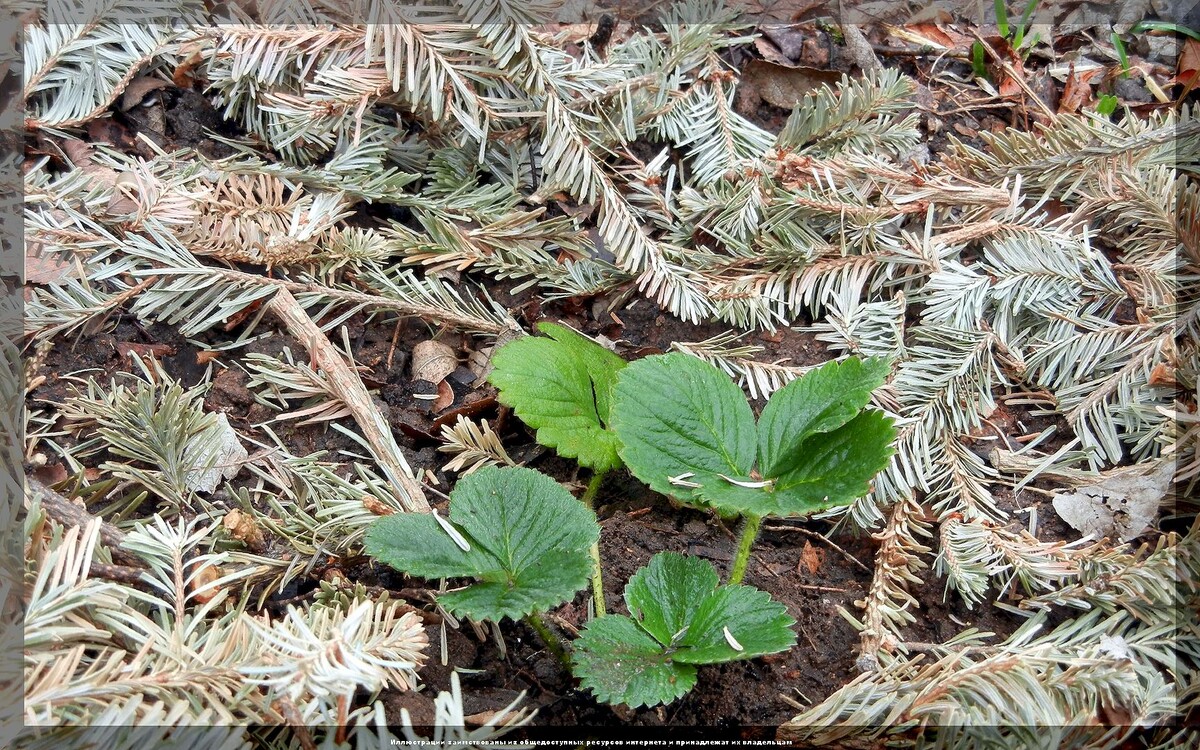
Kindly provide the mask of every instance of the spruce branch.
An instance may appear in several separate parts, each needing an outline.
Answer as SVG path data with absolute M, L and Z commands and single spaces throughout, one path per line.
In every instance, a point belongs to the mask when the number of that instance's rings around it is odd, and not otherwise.
M 862 623 L 859 665 L 865 671 L 878 668 L 877 652 L 903 648 L 902 628 L 917 621 L 911 610 L 919 607 L 919 603 L 908 591 L 908 585 L 921 583 L 916 574 L 928 565 L 921 558 L 931 550 L 919 541 L 919 537 L 930 537 L 930 531 L 926 512 L 914 498 L 906 497 L 894 504 L 884 530 L 872 536 L 880 543 L 871 585 L 867 597 L 855 604 L 865 609 Z

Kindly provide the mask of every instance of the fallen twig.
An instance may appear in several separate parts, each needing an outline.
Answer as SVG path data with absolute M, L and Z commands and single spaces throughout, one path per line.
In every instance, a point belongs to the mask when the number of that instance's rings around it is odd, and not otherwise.
M 797 532 L 809 537 L 819 540 L 832 548 L 861 569 L 868 573 L 873 574 L 874 570 L 853 556 L 847 551 L 823 535 L 798 526 L 777 525 L 775 526 L 766 526 L 765 530 L 778 531 Z
M 40 499 L 42 509 L 54 520 L 66 526 L 84 527 L 99 519 L 84 508 L 74 503 L 33 476 L 26 476 L 27 494 Z M 101 520 L 100 531 L 100 541 L 111 550 L 113 560 L 128 568 L 146 569 L 146 565 L 139 557 L 121 549 L 126 535 L 116 527 Z M 92 569 L 96 569 L 97 564 L 93 564 Z
M 290 334 L 306 346 L 315 365 L 325 372 L 333 389 L 355 418 L 392 488 L 394 495 L 404 509 L 410 512 L 428 512 L 430 508 L 420 484 L 415 478 L 391 432 L 358 375 L 345 361 L 295 299 L 287 288 L 280 287 L 268 304 L 268 308 L 284 325 Z

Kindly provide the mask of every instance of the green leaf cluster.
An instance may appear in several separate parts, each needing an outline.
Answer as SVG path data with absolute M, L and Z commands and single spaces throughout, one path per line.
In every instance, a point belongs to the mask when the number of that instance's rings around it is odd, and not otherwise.
M 467 577 L 478 579 L 478 583 L 438 596 L 439 603 L 453 614 L 479 620 L 515 619 L 562 604 L 586 586 L 593 567 L 587 550 L 599 540 L 599 527 L 594 514 L 549 476 L 522 467 L 486 467 L 459 480 L 451 494 L 449 523 L 470 547 L 464 550 L 433 514 L 403 513 L 376 520 L 365 537 L 365 551 L 380 561 L 406 573 L 431 579 Z
M 618 373 L 627 365 L 620 357 L 567 327 L 551 323 L 540 323 L 537 329 L 547 337 L 524 337 L 510 342 L 499 349 L 492 359 L 493 369 L 488 380 L 499 389 L 498 400 L 514 409 L 518 417 L 535 430 L 538 442 L 554 449 L 561 455 L 601 473 L 620 466 L 618 438 L 609 429 L 612 395 Z
M 890 420 L 877 410 L 864 410 L 872 391 L 884 382 L 890 367 L 880 358 L 831 362 L 800 377 L 772 395 L 756 423 L 751 408 L 738 386 L 715 367 L 690 355 L 675 353 L 648 357 L 631 364 L 618 380 L 610 423 L 621 443 L 619 454 L 634 474 L 657 491 L 690 502 L 758 516 L 785 516 L 805 514 L 848 503 L 868 492 L 870 479 L 887 465 L 896 433 Z
M 575 642 L 574 673 L 601 701 L 634 707 L 670 702 L 687 693 L 697 682 L 697 665 L 733 661 L 788 650 L 797 640 L 790 627 L 796 623 L 783 606 L 758 589 L 742 585 L 720 585 L 717 573 L 707 561 L 666 551 L 656 555 L 632 577 L 625 589 L 625 600 L 632 616 L 611 615 L 594 620 Z

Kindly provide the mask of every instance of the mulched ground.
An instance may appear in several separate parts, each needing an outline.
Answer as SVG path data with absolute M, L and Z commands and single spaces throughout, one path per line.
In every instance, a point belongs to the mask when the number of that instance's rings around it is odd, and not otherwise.
M 417 725 L 432 723 L 434 693 L 448 688 L 451 667 L 479 671 L 462 675 L 468 714 L 500 709 L 524 691 L 542 726 L 711 726 L 763 738 L 800 711 L 795 704 L 817 703 L 855 677 L 859 636 L 837 609 L 860 614 L 854 602 L 867 594 L 877 543 L 868 536 L 854 536 L 823 521 L 787 521 L 795 530 L 764 530 L 755 548 L 746 580 L 784 604 L 797 621 L 798 645 L 787 653 L 725 665 L 702 667 L 697 689 L 669 706 L 634 710 L 601 706 L 581 691 L 524 623 L 504 623 L 505 657 L 490 637 L 480 640 L 468 626 L 447 630 L 447 666 L 438 650 L 441 628 L 432 612 L 428 628 L 433 654 L 421 674 L 426 691 L 385 696 L 390 719 L 399 724 L 400 708 L 407 708 Z M 429 413 L 429 402 L 413 398 L 408 355 L 416 343 L 434 336 L 455 348 L 463 363 L 477 342 L 468 337 L 435 329 L 420 320 L 367 322 L 359 315 L 347 323 L 355 353 L 414 469 L 432 471 L 446 491 L 455 480 L 439 470 L 447 457 L 436 452 L 438 428 L 460 412 L 491 421 L 514 457 L 531 457 L 528 465 L 582 490 L 575 465 L 537 448 L 529 431 L 496 403 L 490 385 L 475 390 L 458 383 L 455 403 L 438 414 Z M 596 502 L 603 530 L 601 548 L 607 599 L 624 612 L 621 593 L 628 578 L 656 552 L 670 550 L 701 556 L 726 572 L 736 544 L 735 530 L 708 513 L 673 506 L 622 470 L 609 476 Z M 201 347 L 183 340 L 170 326 L 141 324 L 123 314 L 108 331 L 58 342 L 34 374 L 47 379 L 30 394 L 30 408 L 61 401 L 75 384 L 67 376 L 135 371 L 124 351 L 154 348 L 165 370 L 186 385 L 201 384 L 209 367 L 197 361 Z M 695 326 L 681 323 L 643 298 L 609 312 L 592 299 L 542 303 L 529 292 L 511 296 L 508 283 L 483 282 L 490 295 L 515 311 L 526 327 L 540 320 L 558 321 L 619 342 L 619 352 L 628 359 L 666 351 L 673 341 L 698 341 L 728 330 L 723 324 Z M 918 622 L 906 631 L 910 641 L 940 643 L 969 624 L 1004 638 L 1021 620 L 991 606 L 969 611 L 957 596 L 944 597 L 944 581 L 926 570 L 925 583 L 912 591 L 920 603 Z M 258 426 L 275 413 L 252 398 L 242 370 L 216 366 L 205 406 L 227 414 L 237 431 L 262 439 Z M 177 91 L 164 98 L 166 137 L 175 145 L 193 145 L 215 156 L 221 147 L 203 134 L 202 127 L 225 128 L 206 101 L 192 92 Z M 980 128 L 1028 125 L 1007 106 L 923 117 L 935 160 L 949 132 L 968 139 Z M 785 330 L 774 334 L 752 333 L 745 341 L 766 348 L 758 359 L 804 365 L 827 360 L 826 348 L 807 333 Z M 273 426 L 294 455 L 357 449 L 350 440 L 333 429 L 282 422 Z M 362 559 L 339 562 L 342 574 L 352 580 L 398 592 L 424 588 L 427 584 Z M 128 114 L 119 113 L 92 134 L 97 139 L 138 148 L 132 137 L 145 124 Z M 303 360 L 305 348 L 280 332 L 241 351 L 277 355 L 286 347 Z M 561 629 L 584 624 L 584 593 L 552 614 L 551 622 Z M 755 118 L 767 128 L 778 130 L 788 112 L 763 101 L 747 100 Z M 1040 537 L 1049 540 L 1066 538 L 1068 531 L 1051 511 L 1040 513 Z M 316 588 L 322 569 L 280 594 L 275 603 L 296 600 Z M 922 80 L 933 59 L 907 57 L 895 62 Z M 1020 420 L 1032 429 L 1043 422 L 1016 411 L 994 418 L 1006 427 Z M 935 105 L 949 111 L 957 107 L 953 94 L 938 90 Z M 237 331 L 200 335 L 200 343 L 225 341 Z M 850 70 L 850 61 L 835 54 L 826 69 Z M 51 480 L 63 471 L 52 463 L 38 470 Z M 1003 498 L 1013 507 L 1030 505 L 1031 498 Z M 831 533 L 842 554 L 815 535 Z M 811 30 L 818 51 L 827 32 Z

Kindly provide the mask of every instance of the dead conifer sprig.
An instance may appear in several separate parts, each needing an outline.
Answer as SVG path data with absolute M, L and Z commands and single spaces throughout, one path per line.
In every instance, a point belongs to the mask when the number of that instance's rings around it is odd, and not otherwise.
M 442 452 L 453 454 L 453 458 L 444 465 L 444 471 L 456 471 L 465 476 L 485 465 L 518 465 L 508 454 L 499 438 L 486 421 L 475 422 L 464 416 L 460 416 L 454 425 L 443 425 L 441 436 L 445 442 L 437 449 Z
M 914 82 L 887 70 L 810 93 L 775 138 L 738 113 L 728 51 L 753 40 L 734 12 L 715 0 L 688 0 L 665 11 L 658 33 L 635 28 L 598 51 L 584 44 L 575 55 L 542 29 L 554 5 L 475 0 L 400 8 L 381 3 L 259 3 L 257 19 L 184 28 L 202 8 L 189 0 L 139 7 L 139 29 L 111 22 L 131 8 L 116 0 L 72 9 L 53 2 L 25 36 L 27 124 L 52 137 L 100 116 L 135 76 L 190 68 L 245 137 L 214 136 L 238 155 L 213 162 L 188 149 L 140 160 L 65 140 L 63 170 L 47 159 L 24 170 L 28 255 L 62 260 L 73 270 L 33 291 L 25 326 L 38 340 L 102 330 L 121 311 L 220 340 L 221 328 L 278 313 L 315 350 L 308 368 L 265 365 L 257 374 L 289 398 L 314 397 L 308 417 L 356 417 L 375 463 L 339 473 L 338 465 L 282 452 L 248 464 L 259 483 L 235 493 L 244 511 L 299 553 L 285 565 L 239 551 L 219 560 L 238 569 L 229 586 L 267 579 L 269 588 L 325 555 L 352 554 L 373 517 L 411 506 L 414 478 L 352 368 L 324 337 L 353 314 L 387 312 L 500 338 L 521 334 L 513 313 L 469 284 L 483 273 L 548 297 L 645 295 L 677 318 L 750 330 L 808 325 L 834 356 L 876 353 L 897 362 L 875 404 L 898 421 L 897 453 L 868 496 L 835 515 L 863 529 L 884 526 L 863 629 L 863 648 L 880 666 L 799 717 L 823 741 L 874 731 L 860 726 L 891 721 L 985 723 L 997 729 L 942 734 L 946 746 L 1008 747 L 1023 741 L 1119 742 L 1122 733 L 1040 735 L 997 726 L 1010 718 L 1034 725 L 1093 720 L 1101 703 L 1148 724 L 1171 714 L 1170 691 L 1187 676 L 1162 655 L 1171 631 L 1162 614 L 1170 594 L 1155 577 L 1195 559 L 1183 541 L 1143 551 L 1067 547 L 1012 530 L 995 492 L 1008 456 L 979 449 L 1006 388 L 1039 393 L 1038 408 L 1067 420 L 1069 446 L 1058 453 L 1022 452 L 1024 478 L 1076 477 L 1081 460 L 1095 474 L 1123 461 L 1176 458 L 1185 489 L 1200 476 L 1195 408 L 1198 258 L 1190 218 L 1200 204 L 1189 155 L 1199 134 L 1191 108 L 1113 117 L 1057 115 L 1046 126 L 982 134 L 984 149 L 953 143 L 947 160 L 926 163 L 916 128 Z M 141 616 L 111 614 L 108 604 L 148 600 L 90 576 L 99 608 L 55 624 L 42 600 L 36 626 L 88 644 L 37 653 L 26 675 L 41 723 L 278 721 L 316 714 L 301 696 L 259 700 L 282 682 L 239 693 L 225 657 L 246 643 L 236 621 L 203 609 L 205 640 L 186 660 L 121 655 L 114 641 L 151 632 Z M 998 647 L 969 631 L 945 644 L 905 644 L 906 585 L 929 560 L 954 595 L 975 606 L 1019 588 L 1029 606 L 1075 617 L 1047 634 L 1038 618 Z M 142 457 L 105 464 L 106 473 L 170 500 L 163 510 L 201 504 L 186 482 L 193 463 L 143 445 L 147 436 L 189 441 L 144 414 L 99 437 L 59 451 L 74 472 L 101 447 L 122 446 Z M 712 361 L 761 398 L 804 370 L 785 361 L 761 362 L 731 334 L 673 347 Z M 512 461 L 486 424 L 460 423 L 446 432 L 452 468 Z M 380 704 L 347 710 L 335 701 L 327 716 L 365 730 L 385 724 Z M 177 709 L 131 695 L 157 676 L 146 696 L 171 697 L 190 679 L 208 693 Z M 204 410 L 182 402 L 165 409 L 185 432 L 204 433 Z M 416 219 L 386 228 L 357 221 L 382 203 Z M 164 616 L 199 605 L 160 580 Z M 142 527 L 143 554 L 160 558 L 172 533 Z M 67 410 L 77 418 L 115 393 L 98 384 Z M 941 524 L 935 551 L 922 545 L 923 508 Z M 286 636 L 317 648 L 315 616 Z M 447 720 L 463 713 L 457 691 L 437 705 Z M 37 553 L 53 558 L 67 537 L 54 530 Z M 398 263 L 464 274 L 461 285 Z M 646 139 L 663 146 L 648 162 L 631 153 Z M 181 546 L 196 556 L 211 553 L 207 537 Z M 1195 643 L 1183 639 L 1184 666 L 1194 670 Z M 94 703 L 68 700 L 73 681 Z M 282 679 L 282 656 L 263 680 Z M 901 650 L 934 655 L 921 664 Z M 49 427 L 34 439 L 54 445 Z

